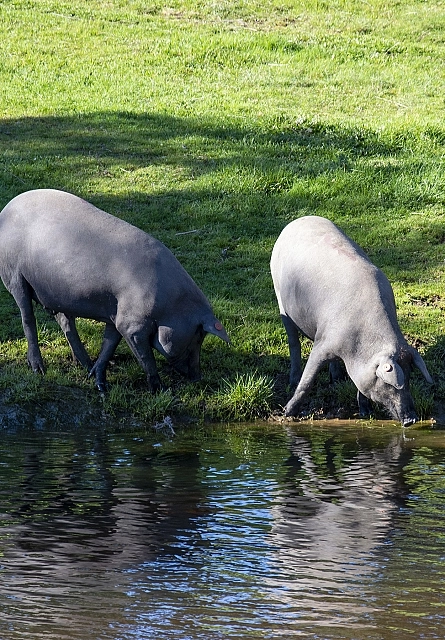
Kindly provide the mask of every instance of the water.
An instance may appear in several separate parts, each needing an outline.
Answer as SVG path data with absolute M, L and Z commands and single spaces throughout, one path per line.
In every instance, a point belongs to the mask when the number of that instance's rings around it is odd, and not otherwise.
M 293 638 L 371 640 L 444 638 L 445 622 L 445 432 L 406 430 L 390 425 L 324 423 L 320 425 L 237 425 L 179 430 L 175 437 L 99 428 L 2 432 L 0 447 L 0 640 L 95 640 L 190 640 Z

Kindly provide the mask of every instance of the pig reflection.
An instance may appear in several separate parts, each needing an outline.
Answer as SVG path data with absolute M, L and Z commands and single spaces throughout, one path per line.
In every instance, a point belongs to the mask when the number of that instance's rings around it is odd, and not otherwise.
M 343 618 L 357 618 L 373 609 L 366 596 L 368 586 L 376 577 L 376 555 L 389 536 L 401 496 L 394 466 L 400 458 L 401 448 L 397 438 L 382 451 L 360 451 L 337 471 L 334 477 L 320 474 L 314 461 L 310 443 L 304 438 L 294 437 L 292 444 L 293 460 L 297 473 L 280 487 L 273 510 L 274 521 L 268 541 L 273 547 L 273 566 L 279 566 L 279 577 L 275 580 L 271 571 L 268 587 L 276 589 L 283 601 L 295 602 L 296 596 L 302 600 L 302 619 L 305 611 L 316 612 L 327 625 L 339 623 L 339 609 Z M 281 588 L 284 577 L 288 586 L 286 593 Z M 325 599 L 320 594 L 330 594 Z
M 117 461 L 110 466 L 109 453 L 100 446 L 94 448 L 91 455 L 76 451 L 72 459 L 61 457 L 63 464 L 55 468 L 47 450 L 28 452 L 20 475 L 22 479 L 15 487 L 15 498 L 10 504 L 3 493 L 1 507 L 3 513 L 0 542 L 2 587 L 0 637 L 16 638 L 9 630 L 29 629 L 32 620 L 32 638 L 69 638 L 73 640 L 103 637 L 104 629 L 128 625 L 128 609 L 132 602 L 129 595 L 134 588 L 135 572 L 140 576 L 144 563 L 176 563 L 182 554 L 181 535 L 193 536 L 198 515 L 205 509 L 197 480 L 200 467 L 198 455 L 194 452 L 145 458 L 130 465 Z
M 159 465 L 155 457 L 137 468 L 137 478 L 121 478 L 110 473 L 106 467 L 99 464 L 77 469 L 75 475 L 67 465 L 66 473 L 58 472 L 57 487 L 40 496 L 38 476 L 48 472 L 46 463 L 42 458 L 34 456 L 26 466 L 28 481 L 24 483 L 22 495 L 16 509 L 10 516 L 14 524 L 2 527 L 8 541 L 3 559 L 6 566 L 11 557 L 17 559 L 23 569 L 28 559 L 28 552 L 38 553 L 42 567 L 52 567 L 53 575 L 62 574 L 73 567 L 90 566 L 94 563 L 103 570 L 129 567 L 153 558 L 179 553 L 175 547 L 179 530 L 192 530 L 194 520 L 200 509 L 198 503 L 202 496 L 196 491 L 185 491 L 189 481 L 195 487 L 199 464 L 198 454 L 171 455 Z M 46 507 L 42 518 L 42 499 L 46 499 Z M 35 566 L 37 560 L 34 556 L 31 564 Z

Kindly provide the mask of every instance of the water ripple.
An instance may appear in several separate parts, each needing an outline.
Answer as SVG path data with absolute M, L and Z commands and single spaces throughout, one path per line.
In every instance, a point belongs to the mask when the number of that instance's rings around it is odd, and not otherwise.
M 240 427 L 225 440 L 217 429 L 203 435 L 178 434 L 175 442 L 155 448 L 150 440 L 129 435 L 30 434 L 22 438 L 5 436 L 1 447 L 0 484 L 0 640 L 124 640 L 153 638 L 195 640 L 311 637 L 326 640 L 389 640 L 406 637 L 434 639 L 443 637 L 445 576 L 445 452 L 436 439 L 430 447 L 416 446 L 415 436 L 408 442 L 391 431 L 372 434 L 361 431 L 301 428 L 271 432 L 271 425 L 257 425 L 244 434 Z

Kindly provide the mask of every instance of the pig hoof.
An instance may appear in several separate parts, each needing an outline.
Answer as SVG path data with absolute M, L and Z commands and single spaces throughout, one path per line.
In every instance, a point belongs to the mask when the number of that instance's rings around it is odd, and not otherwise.
M 46 370 L 44 365 L 43 362 L 35 362 L 31 363 L 29 360 L 28 363 L 34 373 L 44 375 Z
M 153 394 L 155 394 L 166 391 L 167 388 L 163 385 L 160 383 L 158 384 L 153 384 L 149 385 L 149 391 Z
M 284 407 L 284 416 L 286 417 L 290 417 L 295 416 L 298 412 L 298 408 L 295 406 L 289 405 L 289 404 Z
M 147 376 L 147 382 L 148 390 L 153 394 L 160 392 L 165 390 L 158 375 L 154 376 Z

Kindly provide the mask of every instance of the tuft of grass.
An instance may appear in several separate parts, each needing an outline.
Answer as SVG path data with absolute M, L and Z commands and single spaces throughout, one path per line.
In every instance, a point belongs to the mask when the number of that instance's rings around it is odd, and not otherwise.
M 428 388 L 426 384 L 413 380 L 410 385 L 410 388 L 416 412 L 420 421 L 429 420 L 434 413 L 434 407 L 435 401 L 432 389 Z
M 264 418 L 270 413 L 273 394 L 273 382 L 270 377 L 253 372 L 253 373 L 236 374 L 234 381 L 223 380 L 221 387 L 216 394 L 214 401 L 214 416 L 220 419 L 240 421 L 244 421 L 256 418 Z

